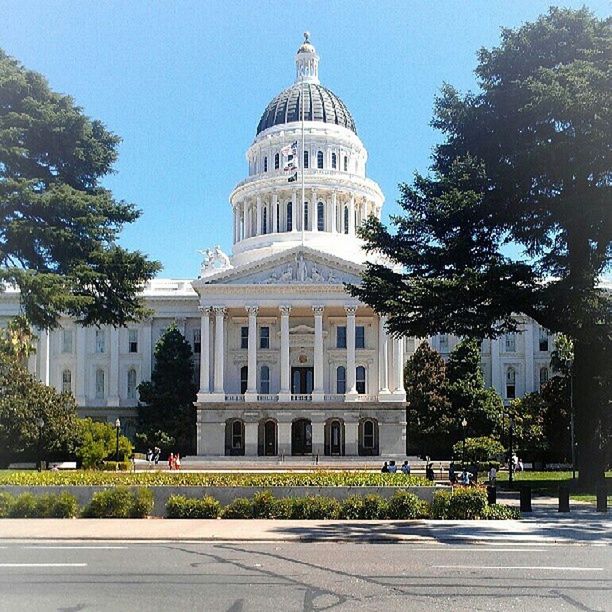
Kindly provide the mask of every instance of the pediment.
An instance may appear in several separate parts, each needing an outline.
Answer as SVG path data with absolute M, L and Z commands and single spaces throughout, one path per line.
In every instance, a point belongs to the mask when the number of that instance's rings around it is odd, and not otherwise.
M 342 285 L 346 283 L 360 283 L 362 266 L 307 247 L 297 247 L 283 253 L 268 257 L 241 267 L 221 272 L 205 280 L 207 284 L 240 285 Z

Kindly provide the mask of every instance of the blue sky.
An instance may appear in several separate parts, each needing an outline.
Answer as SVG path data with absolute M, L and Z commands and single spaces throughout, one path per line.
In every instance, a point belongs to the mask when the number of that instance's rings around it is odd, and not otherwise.
M 550 3 L 533 0 L 436 1 L 380 0 L 373 2 L 331 0 L 294 2 L 202 0 L 198 1 L 0 0 L 0 47 L 29 67 L 46 75 L 53 89 L 71 95 L 90 117 L 99 119 L 123 138 L 115 174 L 106 181 L 117 197 L 134 203 L 143 211 L 142 218 L 122 232 L 121 245 L 144 252 L 163 263 L 162 277 L 191 278 L 198 274 L 200 258 L 196 250 L 216 244 L 231 250 L 231 212 L 227 197 L 236 183 L 247 175 L 245 152 L 253 140 L 258 120 L 268 102 L 294 80 L 294 55 L 307 29 L 320 56 L 320 80 L 346 102 L 356 122 L 358 133 L 369 152 L 368 175 L 380 184 L 386 198 L 384 218 L 397 212 L 398 182 L 410 181 L 414 170 L 426 171 L 432 146 L 438 137 L 429 125 L 434 97 L 444 81 L 463 89 L 476 87 L 473 75 L 477 48 L 497 45 L 500 27 L 514 27 L 546 11 Z M 599 16 L 610 14 L 608 1 L 556 3 L 561 6 L 579 7 L 585 4 Z

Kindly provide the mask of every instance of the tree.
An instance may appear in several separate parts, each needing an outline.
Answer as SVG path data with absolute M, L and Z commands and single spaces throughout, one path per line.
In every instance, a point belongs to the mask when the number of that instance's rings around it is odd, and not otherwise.
M 543 460 L 545 453 L 549 447 L 545 426 L 549 405 L 540 393 L 534 392 L 512 401 L 509 412 L 514 421 L 513 432 L 513 449 L 520 457 L 538 460 Z
M 612 92 L 609 84 L 612 19 L 599 20 L 586 9 L 576 11 L 553 8 L 547 14 L 514 30 L 503 29 L 499 47 L 480 51 L 477 72 L 480 92 L 462 95 L 447 84 L 436 102 L 433 125 L 444 133 L 444 139 L 434 152 L 431 175 L 416 175 L 413 185 L 401 185 L 401 204 L 407 215 L 392 220 L 397 230 L 393 235 L 372 217 L 361 231 L 369 251 L 379 252 L 404 268 L 400 271 L 369 263 L 361 286 L 350 291 L 388 317 L 390 331 L 422 337 L 439 331 L 478 338 L 489 337 L 517 328 L 516 313 L 525 313 L 551 331 L 565 333 L 574 343 L 574 400 L 580 483 L 587 488 L 603 477 L 611 385 L 609 365 L 612 361 L 612 311 L 609 295 L 597 286 L 601 273 L 610 268 L 612 227 L 609 138 L 611 132 Z M 508 258 L 506 246 L 512 243 L 524 252 L 521 260 Z
M 90 417 L 85 419 L 78 419 L 77 428 L 76 455 L 83 467 L 87 469 L 102 468 L 105 460 L 115 460 L 117 448 L 116 428 L 111 424 L 93 421 Z M 127 437 L 119 435 L 119 460 L 124 461 L 132 455 L 132 445 Z
M 431 348 L 427 342 L 423 342 L 407 362 L 404 375 L 408 406 L 407 411 L 407 442 L 410 447 L 418 449 L 420 456 L 445 454 L 451 446 L 454 428 L 454 418 L 450 411 L 450 403 L 446 395 L 446 369 L 444 361 L 438 352 Z
M 171 325 L 161 336 L 155 348 L 155 364 L 150 382 L 144 382 L 138 387 L 142 404 L 139 408 L 139 422 L 141 431 L 149 442 L 157 441 L 165 436 L 173 438 L 181 455 L 195 452 L 196 422 L 195 404 L 197 388 L 194 382 L 193 354 L 190 345 L 175 325 Z
M 132 205 L 115 199 L 110 191 L 101 186 L 102 179 L 110 173 L 117 156 L 118 137 L 107 130 L 101 122 L 87 117 L 71 98 L 52 91 L 42 75 L 25 69 L 21 64 L 0 50 L 0 286 L 11 284 L 18 287 L 24 313 L 32 324 L 45 329 L 56 326 L 60 315 L 69 314 L 85 325 L 100 324 L 122 325 L 141 316 L 145 311 L 138 296 L 144 282 L 152 278 L 161 267 L 138 252 L 131 252 L 118 246 L 116 240 L 123 226 L 136 220 L 141 213 Z

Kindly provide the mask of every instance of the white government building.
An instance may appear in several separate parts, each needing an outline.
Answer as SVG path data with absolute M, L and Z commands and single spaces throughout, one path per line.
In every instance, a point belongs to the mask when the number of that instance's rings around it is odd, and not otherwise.
M 379 186 L 366 176 L 367 153 L 345 104 L 318 81 L 318 55 L 306 36 L 296 55 L 296 82 L 270 101 L 258 124 L 256 138 L 247 151 L 248 175 L 229 196 L 233 212 L 233 255 L 229 258 L 217 247 L 205 251 L 200 277 L 194 281 L 156 279 L 147 285 L 142 296 L 155 315 L 127 328 L 83 328 L 66 318 L 58 330 L 40 332 L 36 355 L 31 358 L 30 367 L 45 383 L 73 392 L 82 415 L 112 422 L 119 416 L 128 433 L 135 433 L 138 385 L 151 377 L 154 345 L 167 326 L 175 322 L 193 347 L 199 384 L 197 399 L 197 451 L 200 456 L 356 455 L 401 457 L 406 449 L 406 397 L 401 376 L 405 362 L 420 342 L 414 339 L 395 340 L 386 333 L 384 318 L 346 293 L 344 282 L 358 283 L 367 257 L 355 230 L 370 213 L 380 217 L 384 198 Z M 486 381 L 507 400 L 535 390 L 548 378 L 552 340 L 533 320 L 523 317 L 522 332 L 482 343 L 482 363 Z M 5 321 L 19 311 L 19 294 L 9 290 L 0 295 L 0 320 Z M 429 341 L 445 357 L 458 339 L 441 334 Z M 291 183 L 287 152 L 296 142 L 300 169 Z

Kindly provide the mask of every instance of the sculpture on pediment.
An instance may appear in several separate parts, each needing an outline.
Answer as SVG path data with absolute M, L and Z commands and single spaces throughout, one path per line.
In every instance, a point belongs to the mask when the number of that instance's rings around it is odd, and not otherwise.
M 293 279 L 293 268 L 291 264 L 290 263 L 287 267 L 285 272 L 280 275 L 279 282 L 283 283 L 287 282 L 291 282 Z
M 302 256 L 301 252 L 297 258 L 297 280 L 301 281 L 305 281 L 307 273 L 306 266 L 303 255 Z
M 311 275 L 310 273 L 311 280 L 315 283 L 319 283 L 324 282 L 324 278 L 323 276 L 319 271 L 316 265 L 313 262 L 311 269 Z
M 218 272 L 232 268 L 232 266 L 229 258 L 222 250 L 218 244 L 212 248 L 197 251 L 203 256 L 199 278 L 202 278 L 214 274 Z

